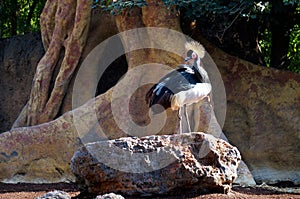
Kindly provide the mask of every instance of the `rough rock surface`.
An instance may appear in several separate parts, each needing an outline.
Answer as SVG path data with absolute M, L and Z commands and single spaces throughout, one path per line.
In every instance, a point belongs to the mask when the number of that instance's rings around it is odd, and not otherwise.
M 263 182 L 271 184 L 287 181 L 300 185 L 300 122 L 300 75 L 292 72 L 273 69 L 255 65 L 243 60 L 227 55 L 220 50 L 206 43 L 205 47 L 218 66 L 221 73 L 225 85 L 227 98 L 227 111 L 225 124 L 223 129 L 227 137 L 233 145 L 237 146 L 240 151 L 256 182 L 261 183 Z
M 49 192 L 45 194 L 42 196 L 35 198 L 38 199 L 71 199 L 71 196 L 67 193 L 63 191 L 55 190 L 50 192 Z
M 100 195 L 95 198 L 96 199 L 124 199 L 124 197 L 123 196 L 112 193 L 107 194 L 101 195 Z
M 0 132 L 2 132 L 10 129 L 13 123 L 17 117 L 22 108 L 26 103 L 29 97 L 31 86 L 32 81 L 37 64 L 44 53 L 44 49 L 41 40 L 40 33 L 31 33 L 22 36 L 18 36 L 6 39 L 0 39 L 0 72 L 1 76 L 0 81 Z
M 77 178 L 80 185 L 90 193 L 95 193 L 100 194 L 112 192 L 112 191 L 126 195 L 138 195 L 145 196 L 171 194 L 187 191 L 191 191 L 199 193 L 210 193 L 214 192 L 223 193 L 230 191 L 232 183 L 237 175 L 237 168 L 241 158 L 238 150 L 223 140 L 215 138 L 211 135 L 200 133 L 191 133 L 187 134 L 158 136 L 149 136 L 141 138 L 133 137 L 122 138 L 115 140 L 95 142 L 88 144 L 84 147 L 80 148 L 74 155 L 71 162 L 71 169 Z
M 25 133 L 13 130 L 0 134 L 0 181 L 7 183 L 16 183 L 20 182 L 33 183 L 46 183 L 67 182 L 74 181 L 75 177 L 71 172 L 69 167 L 70 161 L 74 153 L 81 144 L 77 134 L 72 128 L 62 121 L 59 125 L 63 126 L 66 130 L 64 135 L 57 131 L 53 131 L 43 124 L 32 128 L 32 131 Z M 41 133 L 42 130 L 48 133 Z

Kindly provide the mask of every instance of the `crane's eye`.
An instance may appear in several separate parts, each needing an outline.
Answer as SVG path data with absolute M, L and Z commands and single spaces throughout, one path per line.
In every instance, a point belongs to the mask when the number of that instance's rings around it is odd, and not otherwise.
M 192 59 L 196 59 L 197 57 L 196 53 L 193 52 L 192 55 Z
M 193 52 L 194 51 L 190 50 L 187 52 L 187 57 L 191 57 Z

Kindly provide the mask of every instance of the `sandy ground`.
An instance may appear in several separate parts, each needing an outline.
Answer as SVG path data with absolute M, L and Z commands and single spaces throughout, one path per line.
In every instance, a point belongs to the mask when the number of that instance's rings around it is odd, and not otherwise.
M 0 199 L 33 199 L 46 193 L 50 191 L 57 190 L 61 190 L 66 192 L 70 194 L 73 199 L 92 199 L 96 196 L 91 196 L 84 194 L 80 194 L 78 188 L 73 184 L 60 183 L 56 184 L 38 184 L 40 185 L 32 184 L 6 184 L 0 183 Z M 263 188 L 258 187 L 254 188 L 237 187 L 233 187 L 233 190 L 228 194 L 218 194 L 196 195 L 188 195 L 190 194 L 173 196 L 157 197 L 152 197 L 150 198 L 159 199 L 159 198 L 166 199 L 200 199 L 204 198 L 219 199 L 229 199 L 233 198 L 244 199 L 280 199 L 284 198 L 291 199 L 300 199 L 300 195 L 296 194 L 278 192 L 278 190 L 270 190 Z M 126 197 L 126 199 L 133 199 L 138 197 Z

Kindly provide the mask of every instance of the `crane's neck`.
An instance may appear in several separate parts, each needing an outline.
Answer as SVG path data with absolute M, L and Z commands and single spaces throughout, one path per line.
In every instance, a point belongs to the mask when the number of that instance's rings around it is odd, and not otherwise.
M 200 68 L 201 67 L 200 62 L 201 61 L 199 57 L 198 56 L 196 60 L 195 58 L 194 65 L 195 67 Z
M 210 83 L 209 77 L 208 74 L 205 69 L 201 66 L 200 62 L 200 58 L 196 58 L 198 59 L 195 59 L 194 63 L 194 67 L 202 78 L 204 83 Z

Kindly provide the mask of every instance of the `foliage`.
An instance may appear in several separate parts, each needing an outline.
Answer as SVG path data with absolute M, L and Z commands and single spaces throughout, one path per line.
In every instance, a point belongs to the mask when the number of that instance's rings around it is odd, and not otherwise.
M 217 0 L 213 1 L 209 0 L 163 0 L 165 5 L 171 10 L 174 8 L 182 13 L 186 17 L 193 19 L 198 19 L 213 18 L 218 15 L 224 15 L 231 16 L 228 21 L 225 20 L 222 25 L 224 31 L 229 28 L 234 23 L 237 18 L 241 17 L 259 20 L 262 27 L 258 36 L 259 41 L 259 46 L 264 57 L 266 64 L 270 66 L 272 39 L 272 33 L 269 26 L 270 22 L 273 21 L 271 12 L 280 13 L 289 6 L 297 5 L 298 9 L 296 15 L 299 19 L 299 14 L 300 0 L 269 0 L 265 1 L 257 0 Z M 290 47 L 287 55 L 288 61 L 290 64 L 287 69 L 300 73 L 300 56 L 299 43 L 300 45 L 299 21 L 294 21 L 295 25 L 293 29 L 290 33 Z M 138 6 L 140 7 L 148 5 L 145 0 L 136 0 L 132 1 L 120 0 L 108 0 L 104 1 L 94 0 L 94 7 L 100 6 L 103 10 L 109 11 L 113 14 L 119 14 L 121 10 Z
M 299 0 L 283 0 L 284 4 L 287 5 L 298 5 L 296 11 L 295 16 L 295 23 L 294 27 L 290 30 L 290 35 L 289 50 L 287 55 L 287 59 L 289 64 L 287 68 L 288 70 L 293 71 L 297 73 L 300 73 L 300 24 L 298 20 L 300 16 L 300 4 Z M 261 33 L 259 43 L 266 62 L 268 67 L 269 66 L 270 66 L 271 42 L 272 35 L 271 31 L 267 28 L 262 32 Z M 264 18 L 260 20 L 262 20 L 268 18 L 268 14 L 270 13 L 270 4 L 265 4 L 265 10 L 261 17 Z M 282 11 L 278 9 L 277 12 L 278 12 Z
M 290 70 L 295 72 L 300 73 L 300 36 L 300 25 L 298 24 L 296 24 L 290 36 L 290 47 L 288 55 L 288 59 L 290 60 L 290 64 L 288 68 Z
M 114 15 L 116 14 L 120 14 L 120 11 L 124 9 L 130 9 L 134 7 L 135 6 L 142 7 L 147 5 L 146 1 L 144 0 L 127 1 L 123 1 L 103 0 L 105 1 L 94 0 L 93 7 L 100 7 L 102 10 L 109 11 Z
M 269 29 L 265 29 L 260 35 L 259 46 L 261 52 L 262 52 L 264 59 L 265 62 L 268 67 L 270 66 L 271 45 L 271 41 L 272 35 L 271 31 Z
M 255 0 L 217 0 L 213 1 L 209 0 L 163 0 L 165 5 L 172 11 L 180 11 L 186 17 L 193 19 L 205 19 L 205 17 L 212 18 L 218 15 L 225 15 L 232 16 L 229 21 L 224 21 L 222 26 L 225 30 L 231 26 L 238 17 L 250 18 L 259 20 L 264 27 L 261 30 L 259 37 L 259 44 L 267 65 L 270 65 L 270 58 L 272 42 L 272 33 L 267 24 L 272 20 L 270 16 L 272 5 L 275 9 L 274 10 L 279 13 L 283 10 L 282 6 L 278 6 L 279 0 L 269 0 L 265 1 Z M 0 38 L 36 31 L 40 30 L 39 17 L 46 0 L 37 1 L 37 0 L 5 0 L 0 2 Z M 290 33 L 290 45 L 287 57 L 290 64 L 287 68 L 290 70 L 300 73 L 300 27 L 299 20 L 295 23 L 294 27 Z M 124 9 L 132 8 L 136 6 L 140 7 L 147 6 L 147 2 L 144 0 L 135 0 L 131 1 L 123 0 L 94 0 L 93 7 L 99 7 L 104 10 L 109 11 L 113 14 L 118 14 Z M 281 0 L 285 6 L 298 5 L 296 16 L 297 19 L 299 19 L 300 12 L 300 0 Z
M 249 7 L 253 4 L 252 0 L 235 0 L 231 1 L 221 0 L 216 1 L 206 0 L 163 0 L 164 4 L 169 8 L 174 8 L 178 10 L 185 10 L 185 16 L 191 18 L 198 18 L 204 15 L 215 14 L 229 13 L 231 14 L 239 12 L 244 9 Z M 118 14 L 121 10 L 129 8 L 136 6 L 140 7 L 147 6 L 147 2 L 144 0 L 125 1 L 123 0 L 106 0 L 104 1 L 94 0 L 94 7 L 100 7 L 105 10 L 109 11 L 113 14 Z
M 39 19 L 46 0 L 39 0 L 41 1 L 35 0 L 5 0 L 0 2 L 0 38 L 2 38 L 30 32 L 38 31 L 40 28 Z
M 289 51 L 287 56 L 289 63 L 288 70 L 293 71 L 300 74 L 300 65 L 299 67 L 300 59 L 300 25 L 298 24 L 297 23 L 291 32 L 290 38 Z M 261 33 L 261 38 L 259 42 L 260 47 L 265 59 L 265 61 L 268 67 L 270 66 L 271 43 L 271 41 L 272 34 L 267 28 L 265 31 Z

